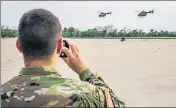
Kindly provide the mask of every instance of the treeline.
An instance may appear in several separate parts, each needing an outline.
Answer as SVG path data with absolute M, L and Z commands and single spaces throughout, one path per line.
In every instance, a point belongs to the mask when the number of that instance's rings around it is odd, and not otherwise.
M 12 38 L 17 37 L 17 30 L 13 29 L 8 28 L 10 27 L 1 26 L 1 38 Z
M 145 32 L 142 30 L 138 29 L 132 30 L 125 28 L 119 30 L 115 28 L 111 25 L 110 25 L 103 27 L 99 27 L 82 31 L 73 27 L 63 28 L 62 33 L 63 37 L 72 38 L 109 38 L 128 37 L 126 38 L 135 37 L 176 37 L 176 32 L 172 32 L 166 31 L 163 30 L 159 31 L 152 29 L 150 29 L 150 32 Z M 1 37 L 4 38 L 8 38 L 17 37 L 17 30 L 10 29 L 7 27 L 2 27 L 1 25 Z

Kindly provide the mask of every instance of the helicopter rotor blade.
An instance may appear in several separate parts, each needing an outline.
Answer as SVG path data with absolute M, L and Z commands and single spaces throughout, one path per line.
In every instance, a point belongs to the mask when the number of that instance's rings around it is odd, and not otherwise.
M 142 12 L 140 11 L 133 11 L 136 12 Z

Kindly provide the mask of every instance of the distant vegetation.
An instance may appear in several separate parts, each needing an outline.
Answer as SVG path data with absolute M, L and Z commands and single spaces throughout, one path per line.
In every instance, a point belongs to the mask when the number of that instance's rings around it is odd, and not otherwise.
M 12 38 L 17 37 L 17 30 L 13 30 L 7 27 L 3 26 L 1 26 L 1 38 Z
M 125 28 L 119 30 L 115 28 L 111 25 L 110 25 L 103 27 L 99 27 L 91 29 L 86 30 L 84 31 L 80 31 L 80 30 L 73 27 L 65 28 L 64 27 L 62 31 L 63 37 L 72 38 L 119 38 L 123 37 L 130 38 L 162 38 L 171 37 L 176 38 L 176 32 L 162 31 L 164 30 L 159 31 L 152 29 L 149 30 L 151 31 L 147 33 L 142 30 L 137 29 L 133 30 L 132 30 Z M 17 37 L 17 30 L 13 30 L 8 28 L 9 27 L 1 26 L 1 37 L 4 38 L 10 38 Z

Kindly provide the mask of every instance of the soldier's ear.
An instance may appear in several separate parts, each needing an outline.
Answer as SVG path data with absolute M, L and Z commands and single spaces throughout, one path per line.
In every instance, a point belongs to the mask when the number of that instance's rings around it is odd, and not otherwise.
M 17 39 L 16 44 L 16 46 L 20 53 L 22 52 L 20 45 L 20 43 L 19 39 Z
M 61 53 L 62 47 L 62 42 L 63 42 L 62 38 L 60 39 L 59 39 L 57 47 L 57 54 Z

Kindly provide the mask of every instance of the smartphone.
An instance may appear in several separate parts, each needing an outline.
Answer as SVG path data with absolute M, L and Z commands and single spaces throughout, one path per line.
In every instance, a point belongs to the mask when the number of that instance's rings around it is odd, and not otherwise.
M 68 43 L 64 40 L 63 41 L 63 47 L 65 47 L 69 49 L 69 47 Z M 60 55 L 61 58 L 66 58 L 68 56 L 62 51 Z

